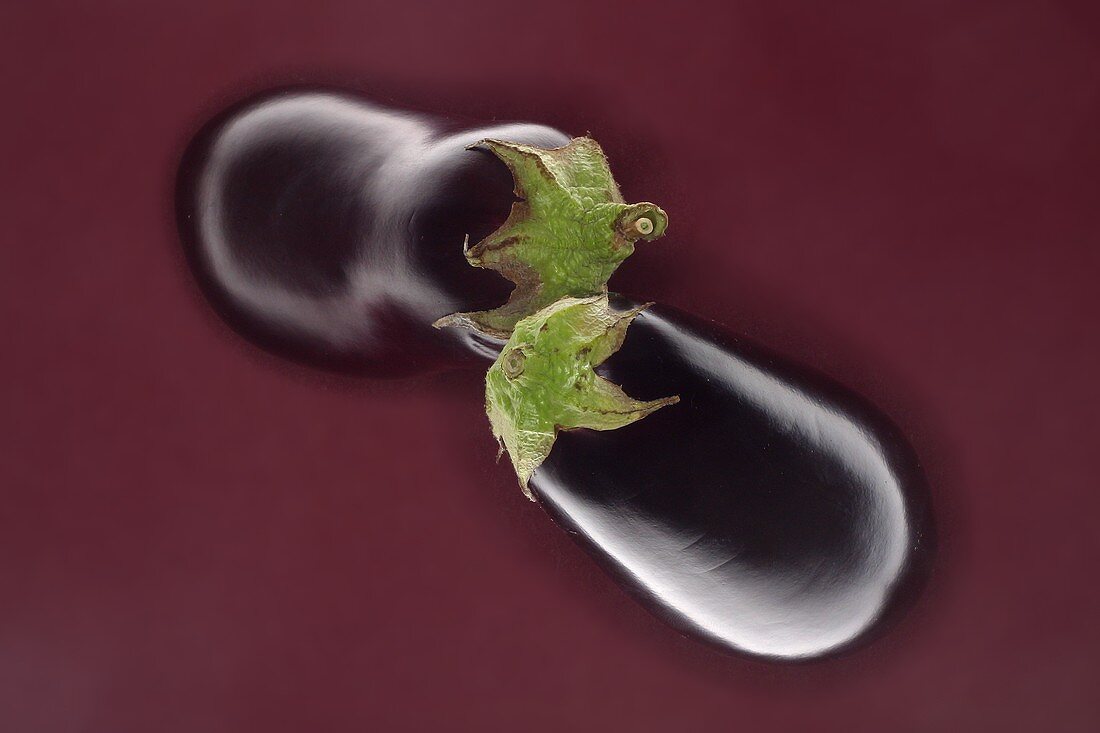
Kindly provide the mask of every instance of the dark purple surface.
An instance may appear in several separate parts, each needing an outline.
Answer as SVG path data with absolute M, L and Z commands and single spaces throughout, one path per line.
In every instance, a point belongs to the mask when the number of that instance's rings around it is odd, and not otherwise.
M 752 728 L 756 730 L 1093 730 L 1096 725 L 1100 599 L 1094 454 L 1100 356 L 1095 330 L 1100 147 L 1097 143 L 1100 20 L 1092 2 L 870 3 L 788 6 L 757 2 L 679 10 L 670 5 L 566 3 L 537 20 L 512 6 L 305 4 L 295 8 L 236 3 L 201 6 L 7 4 L 0 11 L 3 246 L 0 250 L 0 302 L 9 346 L 4 355 L 0 532 L 0 722 L 10 730 L 562 729 Z M 784 668 L 721 655 L 672 633 L 616 588 L 543 513 L 520 496 L 506 465 L 496 466 L 473 375 L 366 384 L 285 365 L 238 339 L 213 315 L 187 273 L 175 236 L 171 194 L 176 163 L 189 136 L 218 109 L 261 87 L 307 81 L 350 85 L 392 104 L 486 119 L 532 119 L 601 140 L 629 200 L 654 200 L 670 213 L 670 234 L 623 265 L 615 288 L 702 313 L 833 376 L 881 405 L 911 439 L 928 472 L 942 528 L 941 562 L 915 609 L 878 642 L 822 663 Z

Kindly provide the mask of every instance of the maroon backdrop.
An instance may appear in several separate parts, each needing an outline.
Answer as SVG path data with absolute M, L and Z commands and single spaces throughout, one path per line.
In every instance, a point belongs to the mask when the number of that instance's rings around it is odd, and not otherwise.
M 926 731 L 1098 730 L 1100 635 L 1097 339 L 1100 209 L 1100 7 L 1094 2 L 843 2 L 627 3 L 109 2 L 5 2 L 0 9 L 0 293 L 4 346 L 0 360 L 0 730 L 21 731 L 705 730 Z M 779 666 L 721 654 L 676 634 L 633 602 L 518 490 L 506 465 L 496 466 L 476 373 L 371 383 L 292 366 L 244 342 L 217 320 L 188 276 L 175 237 L 171 200 L 176 161 L 190 134 L 220 107 L 267 86 L 306 82 L 340 83 L 395 105 L 479 118 L 526 118 L 592 134 L 606 146 L 628 199 L 657 201 L 671 213 L 670 234 L 623 266 L 615 287 L 707 315 L 823 370 L 876 400 L 911 436 L 933 483 L 943 546 L 933 580 L 916 608 L 889 635 L 858 651 L 819 663 Z

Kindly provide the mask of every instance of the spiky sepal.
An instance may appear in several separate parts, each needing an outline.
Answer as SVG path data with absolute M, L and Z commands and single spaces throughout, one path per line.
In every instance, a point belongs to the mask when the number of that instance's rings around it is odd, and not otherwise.
M 622 312 L 611 310 L 606 294 L 587 298 L 564 298 L 519 321 L 503 350 L 486 376 L 486 409 L 494 435 L 503 449 L 507 451 L 526 497 L 534 499 L 527 485 L 531 475 L 549 454 L 559 431 L 580 428 L 607 430 L 622 428 L 680 399 L 675 396 L 649 401 L 637 401 L 625 394 L 621 388 L 598 375 L 593 369 L 621 348 L 628 326 L 648 305 Z
M 634 250 L 635 241 L 656 239 L 664 234 L 668 223 L 666 212 L 652 203 L 625 204 L 601 147 L 589 137 L 577 137 L 561 148 L 547 149 L 498 140 L 484 140 L 473 146 L 489 150 L 504 162 L 513 174 L 516 200 L 505 223 L 489 236 L 465 250 L 466 259 L 474 266 L 497 271 L 516 285 L 506 304 L 493 310 L 453 314 L 437 320 L 436 327 L 455 326 L 470 328 L 495 337 L 507 338 L 518 321 L 565 297 L 588 297 L 607 293 L 606 283 L 614 271 Z

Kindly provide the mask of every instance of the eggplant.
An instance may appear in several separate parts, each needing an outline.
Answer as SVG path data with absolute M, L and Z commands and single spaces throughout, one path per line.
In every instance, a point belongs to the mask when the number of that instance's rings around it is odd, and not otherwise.
M 275 353 L 313 365 L 375 377 L 399 376 L 472 364 L 480 366 L 478 336 L 465 331 L 432 329 L 432 322 L 456 310 L 489 308 L 508 298 L 509 285 L 496 275 L 469 267 L 462 254 L 463 240 L 478 241 L 506 220 L 513 199 L 511 174 L 489 153 L 465 148 L 489 136 L 546 147 L 565 145 L 570 137 L 547 126 L 520 123 L 464 128 L 452 121 L 388 110 L 350 96 L 323 91 L 266 94 L 233 107 L 209 122 L 188 145 L 180 165 L 176 190 L 177 220 L 186 258 L 198 283 L 221 317 L 246 338 Z
M 617 431 L 563 431 L 546 461 L 532 474 L 531 489 L 550 515 L 644 603 L 677 628 L 720 647 L 776 658 L 809 658 L 851 646 L 871 629 L 906 607 L 928 576 L 934 541 L 928 490 L 916 456 L 897 428 L 874 407 L 836 382 L 696 317 L 656 303 L 636 318 L 621 347 L 597 371 L 637 399 L 650 400 L 676 393 L 681 400 Z M 614 306 L 622 311 L 640 304 L 622 297 Z
M 681 401 L 617 431 L 566 431 L 529 481 L 533 496 L 610 574 L 671 625 L 718 648 L 778 659 L 804 659 L 831 653 L 870 638 L 911 601 L 927 575 L 934 549 L 934 527 L 925 479 L 909 443 L 879 410 L 833 381 L 693 316 L 657 304 L 638 315 L 621 347 L 597 371 L 640 400 L 678 395 Z M 467 331 L 430 327 L 445 314 L 491 308 L 507 299 L 508 285 L 493 273 L 470 268 L 463 256 L 463 241 L 478 241 L 504 222 L 515 199 L 510 173 L 494 156 L 466 147 L 488 137 L 547 147 L 563 146 L 571 138 L 546 126 L 516 123 L 481 128 L 391 111 L 345 95 L 323 92 L 285 92 L 244 103 L 213 120 L 194 138 L 181 163 L 176 200 L 181 237 L 193 272 L 216 309 L 239 333 L 276 353 L 324 368 L 348 369 L 369 376 L 393 376 L 446 368 L 486 369 L 504 342 Z M 616 308 L 631 309 L 640 303 L 615 295 Z

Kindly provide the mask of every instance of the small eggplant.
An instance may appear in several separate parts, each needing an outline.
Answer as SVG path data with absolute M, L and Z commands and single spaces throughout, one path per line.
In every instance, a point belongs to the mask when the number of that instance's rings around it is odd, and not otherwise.
M 563 432 L 548 457 L 530 476 L 531 495 L 609 571 L 656 613 L 684 632 L 726 649 L 785 660 L 815 657 L 853 645 L 911 598 L 928 568 L 933 545 L 932 517 L 922 472 L 908 443 L 878 410 L 829 380 L 692 316 L 614 296 L 611 304 L 635 318 L 620 346 L 595 371 L 634 398 L 668 406 L 618 430 Z M 509 291 L 502 279 L 467 265 L 462 243 L 482 240 L 505 221 L 515 201 L 512 178 L 498 159 L 467 147 L 488 137 L 545 147 L 563 147 L 570 138 L 548 127 L 518 124 L 460 130 L 439 121 L 388 111 L 342 95 L 311 92 L 276 95 L 233 109 L 207 126 L 191 145 L 181 166 L 177 202 L 181 234 L 194 272 L 222 316 L 242 334 L 279 353 L 318 365 L 383 376 L 454 367 L 486 368 L 499 355 L 503 340 L 469 331 L 432 329 L 431 323 L 451 313 L 466 316 L 503 303 Z
M 470 268 L 462 254 L 463 241 L 480 241 L 507 218 L 514 198 L 510 173 L 490 153 L 466 148 L 486 138 L 500 138 L 547 147 L 564 146 L 570 137 L 549 127 L 531 124 L 507 124 L 461 129 L 442 120 L 384 109 L 351 97 L 327 92 L 290 92 L 267 95 L 232 108 L 208 123 L 188 146 L 181 163 L 176 192 L 177 221 L 189 264 L 204 292 L 224 320 L 245 337 L 279 354 L 312 364 L 381 378 L 478 363 L 470 354 L 476 336 L 458 329 L 436 330 L 430 324 L 449 313 L 492 307 L 508 297 L 507 283 L 495 274 Z

